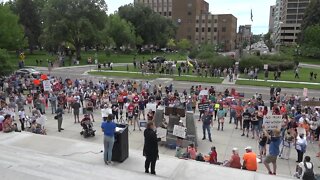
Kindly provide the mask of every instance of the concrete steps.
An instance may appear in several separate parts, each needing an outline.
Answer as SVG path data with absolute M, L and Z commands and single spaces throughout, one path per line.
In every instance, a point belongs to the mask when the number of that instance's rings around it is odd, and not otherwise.
M 5 180 L 41 180 L 69 180 L 78 179 L 76 180 L 89 179 L 99 180 L 106 179 L 110 180 L 125 179 L 141 179 L 145 180 L 162 179 L 186 180 L 191 179 L 199 179 L 203 180 L 210 179 L 237 179 L 241 173 L 241 179 L 252 180 L 258 180 L 262 179 L 275 180 L 289 179 L 284 177 L 273 176 L 217 166 L 210 165 L 205 163 L 187 160 L 181 160 L 160 154 L 160 159 L 157 163 L 156 169 L 158 176 L 145 175 L 144 170 L 144 158 L 141 151 L 130 150 L 129 158 L 124 163 L 116 163 L 111 166 L 105 166 L 100 151 L 102 145 L 98 144 L 68 139 L 63 138 L 37 135 L 25 133 L 16 133 L 4 134 L 0 133 L 0 179 Z M 89 153 L 89 151 L 98 153 Z

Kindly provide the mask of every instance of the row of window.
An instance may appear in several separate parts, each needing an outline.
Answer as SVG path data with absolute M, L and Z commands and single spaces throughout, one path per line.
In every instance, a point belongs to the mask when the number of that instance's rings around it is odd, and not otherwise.
M 210 20 L 212 19 L 209 19 L 207 21 L 209 25 L 212 21 Z M 214 19 L 214 23 L 217 23 L 218 22 L 217 19 Z M 199 23 L 199 19 L 198 20 L 197 18 L 196 23 Z M 202 23 L 205 23 L 205 19 L 204 20 L 203 18 Z
M 168 12 L 159 12 L 160 15 L 166 16 L 169 15 L 167 16 L 172 16 L 172 12 L 170 11 Z
M 222 32 L 226 32 L 226 27 L 222 27 L 221 30 Z M 202 27 L 201 30 L 201 32 L 205 32 L 205 29 L 207 28 Z M 209 26 L 207 29 L 207 32 L 211 32 L 211 28 Z M 217 32 L 218 29 L 217 28 L 213 28 L 213 31 L 216 32 Z M 199 32 L 199 28 L 197 26 L 196 31 L 197 32 Z

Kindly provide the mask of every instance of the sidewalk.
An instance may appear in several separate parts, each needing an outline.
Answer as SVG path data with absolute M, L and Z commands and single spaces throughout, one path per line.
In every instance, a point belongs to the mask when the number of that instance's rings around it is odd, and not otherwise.
M 267 80 L 267 81 L 260 79 L 255 80 L 244 78 L 239 78 L 236 80 L 246 80 L 251 81 L 255 82 L 253 81 L 263 82 L 267 82 L 282 83 L 297 84 L 312 85 L 320 85 L 320 83 L 306 82 L 289 81 L 273 80 Z

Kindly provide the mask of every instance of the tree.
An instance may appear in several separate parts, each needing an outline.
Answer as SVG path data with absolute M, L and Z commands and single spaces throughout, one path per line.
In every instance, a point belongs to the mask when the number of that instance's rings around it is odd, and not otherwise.
M 315 25 L 320 23 L 320 0 L 311 0 L 309 4 L 307 9 L 305 11 L 303 20 L 301 26 L 302 32 L 310 26 Z
M 170 39 L 169 39 L 166 45 L 168 48 L 173 49 L 176 47 L 176 44 L 174 39 L 172 38 Z
M 179 49 L 183 51 L 189 50 L 190 49 L 192 45 L 191 42 L 187 39 L 181 39 L 177 44 L 178 49 Z
M 303 32 L 304 41 L 303 42 L 302 46 L 303 54 L 308 56 L 319 57 L 320 57 L 320 35 L 319 37 L 320 31 L 320 24 L 316 25 L 315 25 L 307 27 Z
M 10 63 L 8 62 L 9 60 L 7 51 L 3 49 L 0 49 L 0 69 L 1 69 L 0 73 L 0 77 L 3 76 L 9 75 L 13 70 L 13 69 Z
M 271 34 L 273 34 L 269 31 L 268 33 L 264 35 L 264 41 L 266 45 L 267 46 L 269 51 L 271 52 L 272 50 L 273 47 L 274 49 L 274 45 L 271 39 Z
M 25 37 L 29 38 L 28 39 L 28 42 L 30 53 L 33 53 L 33 48 L 34 50 L 35 46 L 39 45 L 39 37 L 41 33 L 40 11 L 40 8 L 36 6 L 38 5 L 32 0 L 17 0 L 10 2 L 11 6 L 11 8 L 19 17 L 19 22 L 24 28 Z
M 95 39 L 99 33 L 98 32 L 104 29 L 105 24 L 105 20 L 107 8 L 106 4 L 104 0 L 67 0 L 69 1 L 61 0 L 48 0 L 43 10 L 44 26 L 44 32 L 40 39 L 45 43 L 47 48 L 55 49 L 64 42 L 68 42 L 74 45 L 76 52 L 77 59 L 81 59 L 80 52 L 85 42 L 91 39 Z
M 143 40 L 145 45 L 151 44 L 161 46 L 165 46 L 169 39 L 175 36 L 176 27 L 173 23 L 173 21 L 162 16 L 155 12 L 150 8 L 140 4 L 130 5 L 126 5 L 119 8 L 118 13 L 120 17 L 126 20 L 132 24 L 135 28 L 136 36 L 140 36 Z
M 13 13 L 10 9 L 8 5 L 0 4 L 0 48 L 6 49 L 9 50 L 15 50 L 19 48 L 24 46 L 26 42 L 26 38 L 25 40 L 24 35 L 23 29 L 21 25 L 19 25 L 18 20 L 19 20 L 18 16 Z
M 116 14 L 112 15 L 111 14 L 108 18 L 106 28 L 106 34 L 112 38 L 118 50 L 121 46 L 135 45 L 136 38 L 135 35 L 135 31 L 133 25 L 125 20 L 120 18 L 120 16 Z

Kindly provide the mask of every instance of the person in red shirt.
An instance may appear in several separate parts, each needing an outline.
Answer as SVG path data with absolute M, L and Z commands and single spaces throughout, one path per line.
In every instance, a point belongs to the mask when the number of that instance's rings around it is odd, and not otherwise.
M 210 157 L 209 162 L 211 164 L 218 164 L 217 157 L 216 147 L 212 146 L 214 147 L 211 147 Z
M 133 115 L 134 108 L 134 104 L 131 102 L 130 102 L 127 109 L 128 117 L 128 122 L 129 124 L 129 120 L 131 125 L 132 125 Z

